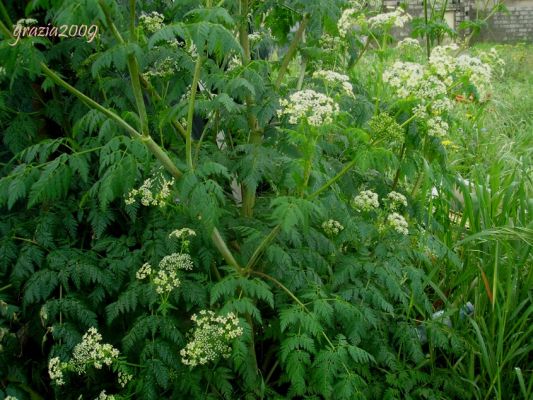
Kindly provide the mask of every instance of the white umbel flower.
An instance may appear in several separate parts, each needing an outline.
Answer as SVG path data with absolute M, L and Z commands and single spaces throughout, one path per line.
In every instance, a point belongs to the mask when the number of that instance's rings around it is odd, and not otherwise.
M 445 121 L 439 116 L 433 116 L 427 120 L 428 134 L 435 137 L 443 137 L 447 135 L 449 128 L 449 124 Z
M 342 88 L 348 95 L 353 97 L 353 85 L 349 82 L 349 78 L 347 75 L 341 74 L 337 72 L 329 70 L 318 70 L 313 73 L 313 78 L 323 79 L 325 81 L 333 84 L 340 85 Z
M 408 224 L 404 217 L 401 215 L 395 212 L 393 212 L 387 216 L 387 223 L 397 232 L 403 235 L 407 235 L 408 233 Z
M 402 194 L 394 191 L 391 191 L 387 196 L 393 206 L 394 207 L 400 205 L 407 206 L 407 201 L 406 197 Z
M 375 29 L 383 29 L 393 27 L 397 27 L 402 28 L 408 22 L 412 19 L 411 15 L 410 15 L 401 8 L 398 8 L 392 12 L 382 13 L 368 19 L 368 24 L 370 28 Z
M 154 33 L 160 30 L 163 26 L 164 16 L 156 11 L 154 11 L 148 14 L 143 12 L 139 18 L 140 25 L 149 33 Z
M 422 48 L 421 47 L 418 40 L 413 38 L 407 37 L 397 43 L 396 47 L 401 50 L 419 50 Z
M 127 384 L 129 382 L 133 379 L 133 375 L 130 374 L 126 372 L 120 371 L 119 370 L 118 377 L 118 383 L 119 383 L 121 387 L 125 387 Z
M 189 228 L 183 228 L 181 229 L 172 231 L 169 235 L 169 238 L 181 239 L 183 238 L 184 239 L 188 237 L 192 237 L 196 236 L 196 232 L 193 230 Z
M 290 95 L 289 100 L 284 99 L 279 102 L 283 109 L 278 110 L 278 116 L 288 115 L 290 124 L 297 124 L 304 119 L 312 126 L 320 126 L 324 124 L 328 124 L 333 121 L 333 117 L 339 110 L 338 105 L 329 97 L 321 93 L 311 90 L 301 90 Z
M 183 363 L 192 367 L 199 365 L 203 365 L 211 361 L 216 361 L 219 357 L 228 358 L 231 353 L 231 349 L 230 345 L 232 341 L 243 334 L 243 330 L 236 315 L 231 312 L 224 316 L 217 316 L 214 312 L 206 310 L 201 310 L 198 315 L 194 314 L 190 319 L 196 323 L 197 327 L 192 334 L 192 339 L 180 353 Z
M 379 203 L 378 194 L 370 190 L 363 190 L 359 195 L 355 196 L 351 203 L 352 207 L 359 211 L 370 211 L 379 207 Z
M 92 327 L 82 336 L 82 342 L 78 344 L 74 347 L 72 360 L 70 362 L 72 365 L 74 370 L 80 375 L 86 371 L 87 366 L 92 366 L 97 369 L 101 369 L 103 365 L 109 366 L 118 359 L 119 351 L 110 344 L 105 343 L 101 344 L 102 337 L 96 328 Z
M 115 400 L 115 396 L 113 395 L 108 395 L 105 390 L 102 390 L 98 396 L 95 400 Z
M 136 273 L 136 278 L 139 280 L 143 280 L 150 276 L 152 272 L 152 268 L 150 264 L 148 263 L 144 263 L 141 267 Z
M 154 176 L 145 180 L 139 189 L 133 189 L 129 192 L 125 202 L 128 205 L 135 203 L 137 197 L 139 197 L 140 201 L 143 206 L 153 206 L 164 207 L 170 197 L 170 188 L 174 185 L 175 181 L 174 178 L 168 180 L 160 173 L 154 175 Z
M 396 95 L 401 98 L 407 98 L 416 95 L 419 87 L 424 77 L 424 67 L 417 63 L 397 61 L 388 69 L 383 74 L 383 81 L 391 86 L 395 92 Z
M 339 234 L 344 228 L 341 223 L 335 220 L 331 219 L 330 220 L 323 222 L 322 227 L 327 236 L 335 236 Z
M 67 364 L 60 361 L 59 357 L 54 357 L 49 360 L 48 368 L 48 372 L 49 376 L 53 383 L 59 386 L 65 385 L 63 371 Z
M 339 29 L 339 34 L 341 38 L 345 38 L 347 35 L 353 28 L 357 23 L 359 15 L 360 10 L 359 6 L 354 8 L 349 8 L 343 11 L 343 12 L 337 23 L 338 31 Z

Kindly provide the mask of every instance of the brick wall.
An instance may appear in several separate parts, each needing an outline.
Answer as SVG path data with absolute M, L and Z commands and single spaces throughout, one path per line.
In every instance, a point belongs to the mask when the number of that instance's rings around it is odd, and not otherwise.
M 480 33 L 474 40 L 479 41 L 508 42 L 516 42 L 520 41 L 533 42 L 533 0 L 511 0 L 505 2 L 508 12 L 495 14 L 487 23 Z M 452 28 L 456 28 L 462 21 L 470 19 L 475 19 L 477 14 L 475 1 L 471 0 L 458 0 L 454 2 L 450 1 L 446 12 L 454 12 L 450 19 L 454 21 Z M 419 17 L 423 15 L 423 0 L 408 0 L 408 6 L 407 11 L 414 17 Z M 388 9 L 394 9 L 399 2 L 394 0 L 384 0 L 384 6 Z M 409 35 L 409 31 L 405 29 L 394 31 L 394 34 L 400 38 L 405 37 Z
M 487 27 L 483 28 L 478 40 L 483 41 L 512 42 L 522 41 L 533 42 L 533 1 L 521 1 L 507 5 L 508 13 L 498 13 L 489 20 Z M 472 7 L 470 13 L 475 16 L 475 11 Z

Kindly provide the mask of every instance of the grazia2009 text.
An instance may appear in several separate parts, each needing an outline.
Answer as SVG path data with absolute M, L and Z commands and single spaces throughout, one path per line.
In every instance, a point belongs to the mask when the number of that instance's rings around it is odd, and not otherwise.
M 14 42 L 10 43 L 11 47 L 17 45 L 21 38 L 28 37 L 46 37 L 50 38 L 55 37 L 85 37 L 87 42 L 91 43 L 95 38 L 98 33 L 98 26 L 93 24 L 89 25 L 84 24 L 78 25 L 64 25 L 56 26 L 49 24 L 45 26 L 26 26 L 17 23 L 13 29 Z

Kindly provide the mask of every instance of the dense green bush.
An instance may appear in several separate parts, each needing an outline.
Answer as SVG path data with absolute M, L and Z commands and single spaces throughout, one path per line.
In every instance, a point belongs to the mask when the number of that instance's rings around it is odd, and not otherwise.
M 449 202 L 427 208 L 431 184 L 450 182 L 445 149 L 447 132 L 462 123 L 458 108 L 487 101 L 495 59 L 481 61 L 453 46 L 436 47 L 428 63 L 418 43 L 404 41 L 402 51 L 392 52 L 391 28 L 407 23 L 410 17 L 400 9 L 389 15 L 341 1 L 314 2 L 230 1 L 131 2 L 119 5 L 87 0 L 83 2 L 32 1 L 24 11 L 16 5 L 2 11 L 0 124 L 3 134 L 0 181 L 0 393 L 20 399 L 76 398 L 260 398 L 359 399 L 479 398 L 462 366 L 463 355 L 474 350 L 471 319 L 463 306 L 469 296 L 449 302 L 437 282 L 443 267 L 460 268 L 461 262 L 446 239 Z M 93 40 L 33 38 L 13 38 L 10 17 L 33 16 L 42 24 L 96 24 L 100 32 Z M 519 394 L 519 382 L 512 375 L 505 388 Z M 520 352 L 513 367 L 524 367 L 528 360 Z M 444 318 L 434 315 L 446 305 Z M 529 254 L 522 254 L 526 270 Z

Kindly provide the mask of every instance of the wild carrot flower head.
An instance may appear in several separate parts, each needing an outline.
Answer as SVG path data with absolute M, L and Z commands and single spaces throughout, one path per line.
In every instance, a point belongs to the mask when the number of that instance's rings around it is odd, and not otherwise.
M 163 27 L 164 16 L 156 11 L 154 11 L 148 14 L 143 12 L 139 18 L 140 25 L 149 33 L 155 33 Z
M 337 27 L 341 38 L 345 38 L 352 29 L 357 23 L 360 15 L 361 8 L 359 5 L 355 7 L 346 9 L 343 12 L 337 23 Z
M 64 380 L 63 369 L 66 368 L 66 363 L 60 361 L 59 357 L 54 357 L 49 360 L 48 368 L 48 372 L 49 376 L 53 383 L 59 386 L 64 385 Z
M 403 194 L 393 191 L 387 195 L 387 197 L 390 202 L 392 206 L 392 208 L 396 208 L 400 205 L 407 206 L 407 200 L 406 198 Z
M 370 28 L 375 29 L 384 29 L 394 27 L 402 27 L 413 18 L 401 8 L 397 8 L 395 11 L 379 14 L 375 16 L 368 19 L 368 24 Z
M 343 229 L 344 231 L 344 226 L 339 222 L 335 220 L 331 219 L 322 223 L 322 228 L 327 236 L 331 236 L 330 237 L 338 235 Z
M 216 361 L 219 357 L 228 358 L 231 353 L 231 349 L 230 345 L 233 340 L 243 334 L 243 330 L 236 315 L 230 312 L 224 316 L 220 316 L 211 311 L 203 310 L 199 314 L 195 314 L 190 318 L 197 325 L 196 329 L 192 332 L 192 339 L 180 353 L 183 363 L 192 367 L 199 365 L 203 365 L 210 361 Z
M 119 351 L 110 344 L 105 343 L 101 344 L 102 337 L 96 328 L 92 327 L 82 336 L 82 342 L 78 344 L 74 347 L 72 360 L 70 361 L 75 371 L 80 375 L 85 372 L 88 366 L 92 366 L 97 369 L 101 369 L 103 365 L 110 365 L 119 357 Z
M 301 90 L 290 95 L 289 100 L 284 99 L 279 102 L 283 109 L 278 110 L 278 117 L 285 115 L 289 117 L 289 123 L 296 124 L 303 120 L 307 120 L 308 124 L 314 126 L 320 126 L 324 124 L 328 124 L 333 121 L 333 117 L 339 110 L 338 105 L 329 97 L 321 93 L 311 90 Z
M 365 190 L 360 192 L 357 196 L 354 197 L 351 203 L 352 207 L 359 211 L 370 211 L 379 207 L 379 203 L 378 194 L 370 190 Z
M 353 89 L 352 85 L 349 81 L 349 77 L 347 75 L 341 74 L 337 72 L 329 70 L 318 70 L 313 73 L 313 78 L 321 79 L 325 81 L 334 85 L 339 85 L 348 96 L 353 96 Z
M 407 235 L 408 233 L 408 224 L 404 217 L 401 215 L 395 212 L 392 213 L 387 216 L 387 222 L 389 226 L 390 226 L 397 232 L 403 235 Z

